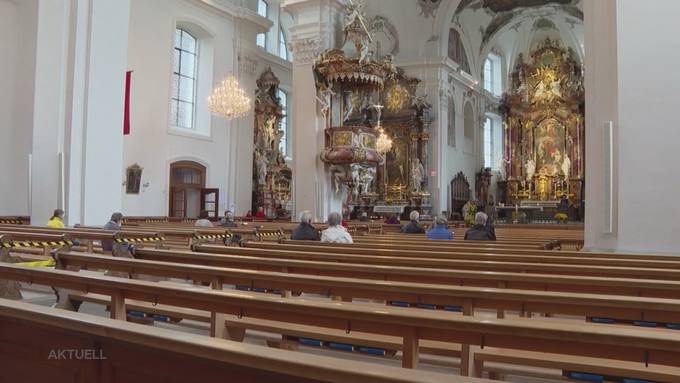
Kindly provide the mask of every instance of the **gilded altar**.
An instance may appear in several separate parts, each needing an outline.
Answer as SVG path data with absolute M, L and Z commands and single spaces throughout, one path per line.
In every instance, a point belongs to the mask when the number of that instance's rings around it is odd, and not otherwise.
M 515 69 L 511 74 L 509 91 L 503 95 L 501 109 L 504 119 L 504 152 L 502 170 L 506 176 L 507 200 L 502 202 L 515 204 L 523 200 L 543 201 L 560 199 L 565 194 L 575 203 L 581 200 L 584 178 L 584 157 L 585 145 L 583 69 L 573 49 L 563 49 L 557 40 L 546 39 L 530 54 L 529 61 L 525 62 L 523 55 L 519 55 Z
M 284 154 L 280 146 L 284 133 L 281 129 L 281 121 L 284 116 L 284 111 L 278 95 L 279 81 L 271 69 L 267 68 L 257 80 L 257 85 L 255 101 L 254 143 L 253 158 L 253 174 L 252 181 L 253 185 L 252 212 L 262 208 L 268 217 L 284 217 L 289 215 L 292 185 L 292 172 L 286 163 Z

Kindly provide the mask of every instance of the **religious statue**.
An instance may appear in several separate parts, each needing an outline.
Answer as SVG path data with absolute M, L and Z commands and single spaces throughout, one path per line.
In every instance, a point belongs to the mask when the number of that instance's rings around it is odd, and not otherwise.
M 380 126 L 381 124 L 382 109 L 385 107 L 382 105 L 377 104 L 373 104 L 369 106 L 371 107 L 370 108 L 374 110 L 376 115 L 376 126 Z
M 354 106 L 357 101 L 358 94 L 352 91 L 346 91 L 344 94 L 344 109 L 345 107 L 343 121 L 346 122 L 354 113 Z
M 358 182 L 358 186 L 359 192 L 362 196 L 363 194 L 370 193 L 374 179 L 375 179 L 376 169 L 375 167 L 362 167 L 359 171 Z
M 422 183 L 424 179 L 425 173 L 424 167 L 421 162 L 418 158 L 414 158 L 411 163 L 412 191 L 416 193 L 420 193 L 422 189 Z
M 317 99 L 320 105 L 321 113 L 325 119 L 327 118 L 331 107 L 331 98 L 335 94 L 331 88 L 326 88 L 321 90 L 317 96 Z
M 561 169 L 564 176 L 565 181 L 568 181 L 569 179 L 570 172 L 571 168 L 571 161 L 568 155 L 566 154 L 565 154 Z
M 507 166 L 509 162 L 506 158 L 501 158 L 499 162 L 499 172 L 500 180 L 506 180 L 507 176 Z
M 366 63 L 369 58 L 369 46 L 373 40 L 369 31 L 366 25 L 366 20 L 363 11 L 363 4 L 360 0 L 355 3 L 353 0 L 348 0 L 345 6 L 346 13 L 344 25 L 343 29 L 344 33 L 343 47 L 349 39 L 351 40 L 360 56 L 358 61 L 361 63 Z
M 258 185 L 266 185 L 266 181 L 268 162 L 266 155 L 257 149 L 255 152 L 256 162 L 258 181 Z
M 529 183 L 530 182 L 532 181 L 535 174 L 536 169 L 536 165 L 535 161 L 531 158 L 530 158 L 526 161 L 525 168 L 526 179 Z

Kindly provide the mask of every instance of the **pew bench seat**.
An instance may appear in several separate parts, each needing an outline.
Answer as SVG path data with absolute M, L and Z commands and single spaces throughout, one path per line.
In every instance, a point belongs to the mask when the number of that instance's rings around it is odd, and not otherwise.
M 655 365 L 645 366 L 645 364 L 596 358 L 504 349 L 486 348 L 474 351 L 474 358 L 475 376 L 482 376 L 482 372 L 487 372 L 492 379 L 501 379 L 506 375 L 522 375 L 527 367 L 543 369 L 561 370 L 563 378 L 590 379 L 597 381 L 598 376 L 602 378 L 602 382 L 615 381 L 638 382 L 642 381 L 655 382 L 680 382 L 680 368 Z M 529 371 L 526 376 L 549 378 L 549 376 L 538 376 Z M 516 368 L 523 365 L 524 369 Z
M 230 334 L 241 336 L 245 330 L 250 330 L 280 334 L 286 337 L 290 337 L 317 340 L 361 347 L 366 347 L 391 351 L 401 351 L 403 345 L 401 337 L 378 335 L 353 331 L 348 334 L 343 330 L 337 330 L 305 325 L 295 324 L 252 318 L 239 319 L 235 317 L 227 317 L 225 322 Z M 428 340 L 421 340 L 419 348 L 420 353 L 447 357 L 460 358 L 461 345 L 451 343 Z
M 233 340 L 242 341 L 246 330 L 257 331 L 280 334 L 285 337 L 291 337 L 313 339 L 343 344 L 347 344 L 391 351 L 401 351 L 403 344 L 400 337 L 378 335 L 369 333 L 353 332 L 348 334 L 344 331 L 318 327 L 251 318 L 239 319 L 234 316 L 226 315 L 225 324 L 232 337 L 241 338 Z M 210 312 L 160 304 L 154 305 L 147 302 L 126 299 L 126 310 L 143 313 L 148 316 L 167 317 L 173 322 L 186 319 L 202 322 L 210 322 L 211 316 Z M 460 345 L 451 343 L 428 340 L 421 340 L 419 351 L 424 354 L 456 358 L 461 358 Z M 91 293 L 71 292 L 69 295 L 72 300 L 106 306 L 110 305 L 110 297 L 105 295 Z

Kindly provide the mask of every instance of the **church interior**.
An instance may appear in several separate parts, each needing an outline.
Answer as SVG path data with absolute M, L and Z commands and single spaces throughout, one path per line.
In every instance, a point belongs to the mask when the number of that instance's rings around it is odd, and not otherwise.
M 0 89 L 0 227 L 0 382 L 310 382 L 452 383 L 525 382 L 680 383 L 680 205 L 673 199 L 680 183 L 673 157 L 680 137 L 673 111 L 680 107 L 680 48 L 673 32 L 680 4 L 675 0 L 0 0 Z

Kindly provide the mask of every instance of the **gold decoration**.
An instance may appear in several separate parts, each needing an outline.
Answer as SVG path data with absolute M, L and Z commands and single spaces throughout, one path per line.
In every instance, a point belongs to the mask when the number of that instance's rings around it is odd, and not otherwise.
M 350 146 L 352 142 L 352 132 L 350 131 L 341 131 L 339 132 L 334 132 L 333 136 L 333 140 L 334 146 Z
M 388 90 L 386 98 L 387 102 L 387 109 L 393 112 L 398 111 L 405 107 L 410 99 L 410 95 L 408 90 L 402 85 L 397 83 Z

